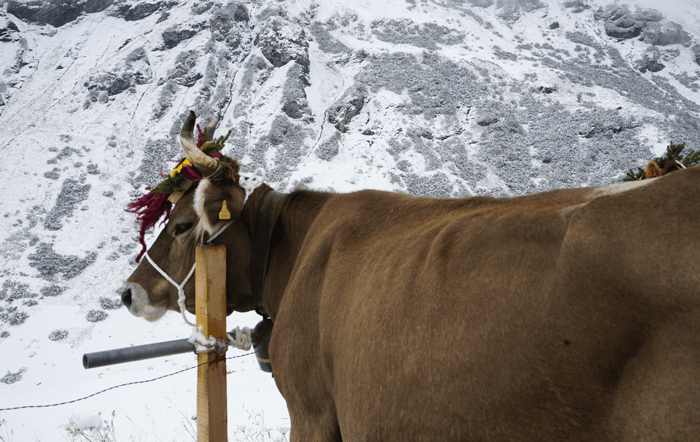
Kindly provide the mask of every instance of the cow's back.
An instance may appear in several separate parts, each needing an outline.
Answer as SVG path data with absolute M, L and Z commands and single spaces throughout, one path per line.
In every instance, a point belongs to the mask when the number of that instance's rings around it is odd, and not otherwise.
M 587 238 L 597 208 L 589 209 L 588 190 L 574 190 L 514 199 L 427 200 L 373 191 L 333 197 L 318 217 L 308 237 L 277 317 L 272 349 L 277 382 L 288 403 L 298 440 L 328 440 L 341 434 L 345 440 L 612 440 L 632 434 L 628 428 L 635 423 L 641 435 L 645 428 L 636 417 L 663 386 L 672 387 L 663 352 L 664 320 L 675 330 L 677 312 L 658 312 L 623 295 L 612 280 L 596 281 L 595 254 L 610 252 L 604 248 L 589 251 Z M 689 362 L 698 356 L 695 340 L 679 345 L 674 341 L 675 357 L 686 356 L 679 373 L 683 380 L 698 374 Z M 662 367 L 663 374 L 649 382 L 652 366 Z M 646 394 L 634 387 L 646 379 Z M 689 397 L 686 406 L 697 407 L 697 399 Z M 687 327 L 698 328 L 691 314 Z

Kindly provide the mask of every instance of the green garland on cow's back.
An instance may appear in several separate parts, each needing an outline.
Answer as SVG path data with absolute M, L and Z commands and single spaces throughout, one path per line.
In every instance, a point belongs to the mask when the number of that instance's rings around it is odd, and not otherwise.
M 682 153 L 685 148 L 685 143 L 676 144 L 671 143 L 667 148 L 667 150 L 664 156 L 653 159 L 658 165 L 660 169 L 663 169 L 669 161 L 677 161 L 687 167 L 691 167 L 700 163 L 700 151 L 693 151 L 691 150 L 684 155 Z M 637 170 L 630 169 L 623 181 L 633 181 L 640 180 L 645 178 L 645 169 L 641 168 L 637 168 Z

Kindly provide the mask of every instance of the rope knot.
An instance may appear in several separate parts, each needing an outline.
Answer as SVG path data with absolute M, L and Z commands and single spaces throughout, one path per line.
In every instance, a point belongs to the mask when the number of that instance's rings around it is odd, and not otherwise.
M 224 355 L 229 345 L 238 349 L 246 351 L 250 350 L 252 343 L 251 333 L 249 327 L 237 327 L 231 334 L 227 333 L 226 340 L 217 339 L 211 336 L 207 339 L 202 332 L 203 328 L 201 324 L 193 328 L 193 332 L 188 341 L 195 345 L 195 353 L 204 353 L 215 352 L 220 355 Z
M 252 343 L 252 338 L 250 329 L 247 327 L 239 328 L 241 327 L 236 327 L 232 334 L 227 334 L 228 343 L 233 347 L 242 350 L 247 351 L 251 349 Z
M 193 332 L 188 341 L 195 345 L 195 353 L 206 353 L 215 352 L 220 355 L 224 355 L 228 346 L 226 341 L 217 339 L 211 336 L 207 339 L 202 333 L 203 328 L 201 324 L 194 328 L 193 327 Z

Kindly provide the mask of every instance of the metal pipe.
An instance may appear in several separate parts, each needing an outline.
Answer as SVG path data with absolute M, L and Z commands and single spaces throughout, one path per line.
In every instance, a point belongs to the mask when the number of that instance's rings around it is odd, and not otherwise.
M 87 353 L 83 355 L 83 365 L 85 369 L 95 368 L 105 366 L 148 359 L 191 352 L 195 351 L 195 345 L 187 339 L 179 339 L 170 341 L 122 348 L 92 353 Z M 235 330 L 229 333 L 235 338 Z
M 186 339 L 177 340 L 116 349 L 91 353 L 87 353 L 83 355 L 83 365 L 85 369 L 93 368 L 159 357 L 185 353 L 194 352 L 195 346 Z

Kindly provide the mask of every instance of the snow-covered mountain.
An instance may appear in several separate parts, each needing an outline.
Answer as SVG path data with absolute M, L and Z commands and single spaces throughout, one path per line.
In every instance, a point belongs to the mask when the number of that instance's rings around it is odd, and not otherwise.
M 189 332 L 175 314 L 156 324 L 146 324 L 119 308 L 117 289 L 133 269 L 138 242 L 134 216 L 123 211 L 129 201 L 160 180 L 181 155 L 176 135 L 190 109 L 204 122 L 220 116 L 219 133 L 232 130 L 226 152 L 252 168 L 264 167 L 270 185 L 283 192 L 299 187 L 344 192 L 368 187 L 431 196 L 514 195 L 620 181 L 628 169 L 643 165 L 673 141 L 697 150 L 700 145 L 700 3 L 687 0 L 666 0 L 661 11 L 654 0 L 356 0 L 146 1 L 124 0 L 8 0 L 0 5 L 0 144 L 3 199 L 0 244 L 0 408 L 63 402 L 119 384 L 158 376 L 192 365 L 192 357 L 185 356 L 85 372 L 81 365 L 81 353 L 188 336 Z M 0 411 L 0 441 L 70 438 L 60 427 L 90 412 L 114 413 L 119 440 L 192 440 L 184 425 L 194 411 L 194 375 L 183 374 L 139 387 L 125 387 L 76 403 L 55 408 Z M 288 426 L 284 403 L 268 375 L 258 371 L 254 358 L 230 361 L 235 373 L 229 376 L 231 439 L 278 438 Z M 229 325 L 255 325 L 255 315 L 234 316 Z

